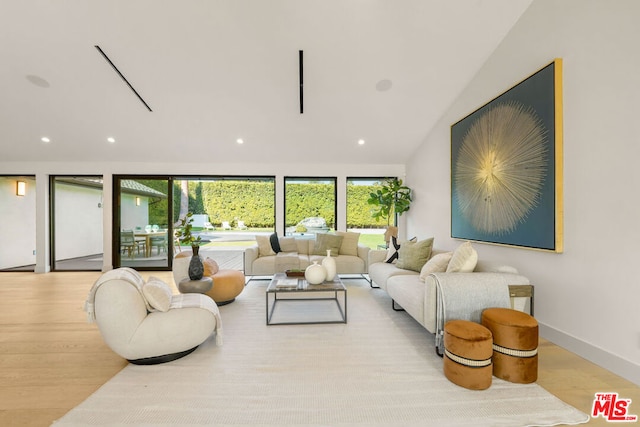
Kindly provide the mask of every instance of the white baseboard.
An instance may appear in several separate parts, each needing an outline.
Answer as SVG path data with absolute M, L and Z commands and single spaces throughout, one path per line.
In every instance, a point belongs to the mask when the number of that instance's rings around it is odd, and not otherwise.
M 640 386 L 640 366 L 598 347 L 578 339 L 564 332 L 557 330 L 539 322 L 539 330 L 540 336 L 592 362 Z

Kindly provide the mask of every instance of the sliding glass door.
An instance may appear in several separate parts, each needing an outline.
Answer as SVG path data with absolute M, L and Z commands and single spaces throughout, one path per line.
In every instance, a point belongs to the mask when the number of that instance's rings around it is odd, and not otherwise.
M 174 250 L 172 205 L 173 199 L 171 190 L 173 181 L 170 177 L 158 177 L 120 176 L 114 178 L 114 197 L 116 201 L 114 210 L 113 245 L 114 251 L 113 255 L 114 267 L 129 267 L 139 270 L 170 270 L 172 263 L 172 255 Z
M 52 270 L 57 271 L 101 271 L 103 264 L 103 183 L 102 176 L 50 176 L 51 207 L 51 226 L 52 246 L 51 254 Z

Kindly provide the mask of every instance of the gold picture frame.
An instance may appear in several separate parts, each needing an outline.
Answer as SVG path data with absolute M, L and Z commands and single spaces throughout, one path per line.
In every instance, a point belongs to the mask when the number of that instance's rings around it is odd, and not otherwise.
M 557 59 L 487 103 L 451 126 L 451 236 L 454 238 L 554 252 L 563 252 L 563 185 L 562 66 L 562 59 Z

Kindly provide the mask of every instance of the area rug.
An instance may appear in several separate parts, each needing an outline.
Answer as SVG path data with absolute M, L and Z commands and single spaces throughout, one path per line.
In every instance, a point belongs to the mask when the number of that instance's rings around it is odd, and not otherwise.
M 450 383 L 442 373 L 442 359 L 435 354 L 433 337 L 406 313 L 393 311 L 389 297 L 381 289 L 371 289 L 363 279 L 347 279 L 348 297 L 348 324 L 292 325 L 266 326 L 265 281 L 252 281 L 232 304 L 220 307 L 224 328 L 224 345 L 217 347 L 212 337 L 191 354 L 174 362 L 152 366 L 129 365 L 81 404 L 54 423 L 55 427 L 98 425 L 167 426 L 171 425 L 350 426 L 542 426 L 582 424 L 588 421 L 589 416 L 566 404 L 536 384 L 520 385 L 494 378 L 490 388 L 483 391 L 471 391 Z M 331 315 L 334 308 L 326 301 L 288 302 L 281 306 L 286 308 L 280 315 L 302 320 Z

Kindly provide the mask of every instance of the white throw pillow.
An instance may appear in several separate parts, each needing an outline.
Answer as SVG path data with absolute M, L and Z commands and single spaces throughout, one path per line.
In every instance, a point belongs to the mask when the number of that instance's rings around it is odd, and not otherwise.
M 446 272 L 473 272 L 476 266 L 478 258 L 477 252 L 475 251 L 470 242 L 467 241 L 459 246 L 454 252 L 452 257 L 447 267 Z
M 358 256 L 358 244 L 360 233 L 336 231 L 335 234 L 343 237 L 342 243 L 340 247 L 340 255 L 347 255 Z
M 453 251 L 444 253 L 437 254 L 428 260 L 421 270 L 419 278 L 424 282 L 429 274 L 439 272 L 446 272 L 449 263 L 453 255 Z
M 259 250 L 259 256 L 265 256 L 276 255 L 272 248 L 269 236 L 257 235 L 255 237 Z
M 168 284 L 155 277 L 150 277 L 146 283 L 144 284 L 142 289 L 144 297 L 152 308 L 158 311 L 165 312 L 169 310 L 172 296 L 172 291 Z
M 518 274 L 519 274 L 518 270 L 514 267 L 505 265 L 502 265 L 494 269 L 495 272 L 503 273 Z

